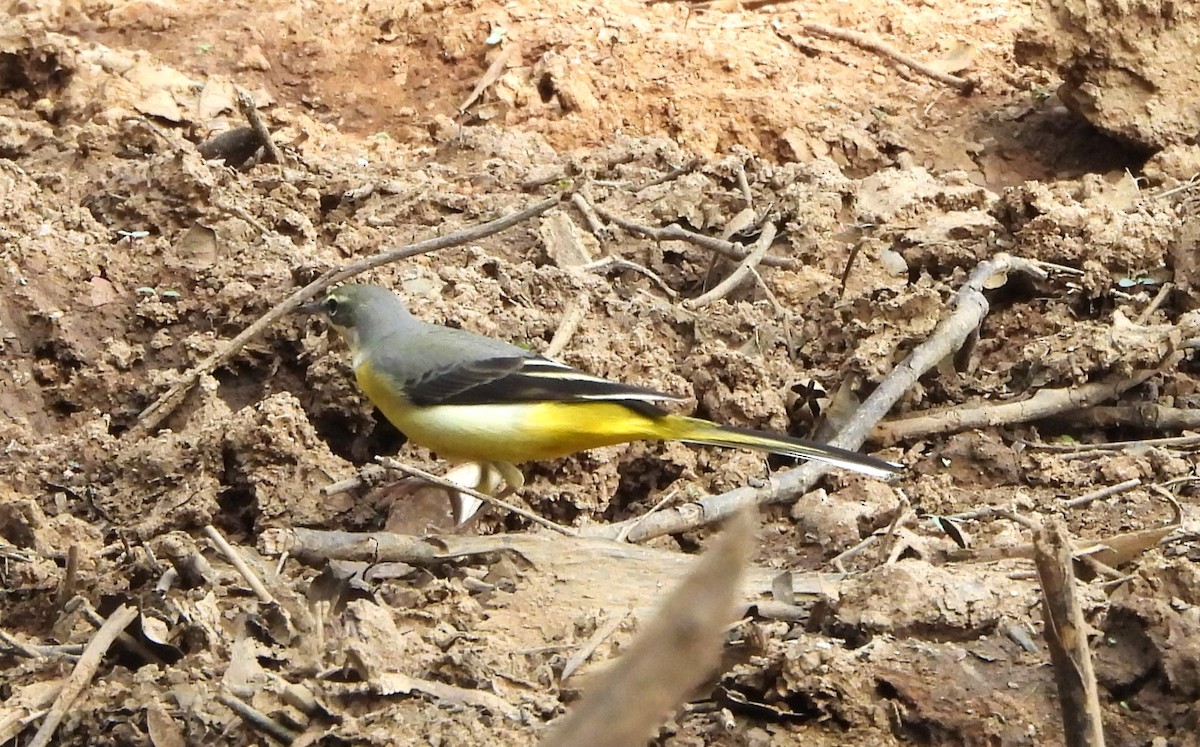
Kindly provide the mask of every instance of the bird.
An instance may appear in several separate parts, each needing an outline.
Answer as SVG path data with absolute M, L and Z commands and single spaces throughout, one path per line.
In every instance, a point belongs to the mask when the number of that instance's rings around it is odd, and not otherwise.
M 821 462 L 883 479 L 901 472 L 903 466 L 860 453 L 784 435 L 718 423 L 668 412 L 662 404 L 685 400 L 660 391 L 598 377 L 504 341 L 469 331 L 421 321 L 410 312 L 403 300 L 384 286 L 348 283 L 330 291 L 323 298 L 300 307 L 301 312 L 322 314 L 348 343 L 354 375 L 361 391 L 407 439 L 452 462 L 472 462 L 480 465 L 479 484 L 495 490 L 503 478 L 506 494 L 523 488 L 524 478 L 517 464 L 549 460 L 600 447 L 636 441 L 677 441 L 704 446 L 735 447 Z

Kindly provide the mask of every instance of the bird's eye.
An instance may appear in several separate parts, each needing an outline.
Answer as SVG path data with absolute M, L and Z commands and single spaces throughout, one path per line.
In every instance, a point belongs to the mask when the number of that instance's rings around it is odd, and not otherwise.
M 337 298 L 333 297 L 328 297 L 324 303 L 325 311 L 331 316 L 335 316 L 339 308 L 339 302 Z

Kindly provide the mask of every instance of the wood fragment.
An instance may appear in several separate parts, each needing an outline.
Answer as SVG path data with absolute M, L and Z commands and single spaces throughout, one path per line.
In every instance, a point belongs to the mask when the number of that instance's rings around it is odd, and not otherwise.
M 571 300 L 563 314 L 555 333 L 547 347 L 542 354 L 549 358 L 554 358 L 560 355 L 564 351 L 590 309 L 590 297 L 586 291 L 580 293 Z
M 382 265 L 443 249 L 462 245 L 487 237 L 544 213 L 566 198 L 567 193 L 562 193 L 491 221 L 405 246 L 385 250 L 341 268 L 332 269 L 275 305 L 248 327 L 182 376 L 180 380 L 140 413 L 135 424 L 123 437 L 124 442 L 138 441 L 148 435 L 181 404 L 192 387 L 204 376 L 230 360 L 247 344 L 258 337 L 270 325 L 299 308 L 304 303 L 335 284 Z
M 234 695 L 225 690 L 218 695 L 217 700 L 235 712 L 241 719 L 278 742 L 287 745 L 291 744 L 300 734 L 280 724 Z
M 1094 490 L 1073 499 L 1059 501 L 1062 508 L 1074 508 L 1086 506 L 1095 501 L 1105 499 L 1142 485 L 1140 478 L 1132 478 L 1123 482 Z
M 268 129 L 258 112 L 256 104 L 251 95 L 241 88 L 237 88 L 236 93 L 237 102 L 241 112 L 255 132 L 270 161 L 283 166 L 285 162 L 281 152 L 274 142 Z
M 1035 542 L 1035 562 L 1043 593 L 1044 634 L 1050 651 L 1063 721 L 1065 742 L 1070 747 L 1103 747 L 1104 740 L 1098 690 L 1087 640 L 1089 627 L 1085 621 L 1075 590 L 1075 580 L 1070 539 L 1062 519 L 1050 518 L 1043 524 Z
M 273 596 L 246 562 L 244 557 L 224 538 L 216 527 L 210 524 L 205 526 L 203 530 L 205 534 L 231 563 L 247 583 L 251 589 L 262 603 L 273 605 L 277 603 Z
M 28 747 L 46 747 L 50 744 L 55 732 L 67 713 L 95 676 L 104 657 L 118 636 L 139 614 L 135 607 L 122 605 L 113 612 L 91 639 L 60 692 Z

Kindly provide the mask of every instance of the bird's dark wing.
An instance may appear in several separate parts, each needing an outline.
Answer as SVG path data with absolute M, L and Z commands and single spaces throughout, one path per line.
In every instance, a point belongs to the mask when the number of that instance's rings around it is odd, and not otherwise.
M 551 401 L 568 402 L 611 401 L 641 410 L 661 412 L 651 403 L 676 400 L 680 398 L 650 389 L 620 383 L 589 375 L 571 367 L 540 356 L 500 356 L 475 360 L 429 370 L 406 384 L 407 397 L 417 406 L 499 404 Z

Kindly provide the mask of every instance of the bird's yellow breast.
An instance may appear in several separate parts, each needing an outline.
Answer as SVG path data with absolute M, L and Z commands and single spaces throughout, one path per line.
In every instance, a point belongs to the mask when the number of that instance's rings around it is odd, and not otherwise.
M 550 459 L 589 449 L 636 440 L 669 437 L 662 419 L 641 414 L 618 403 L 606 402 L 542 402 L 415 406 L 388 377 L 378 375 L 366 360 L 355 368 L 356 378 L 361 389 L 392 423 L 413 442 L 430 449 L 445 458 L 479 461 L 519 463 L 527 461 Z

